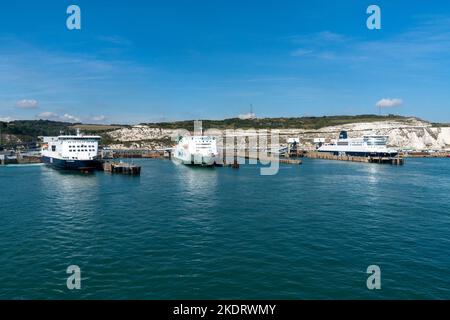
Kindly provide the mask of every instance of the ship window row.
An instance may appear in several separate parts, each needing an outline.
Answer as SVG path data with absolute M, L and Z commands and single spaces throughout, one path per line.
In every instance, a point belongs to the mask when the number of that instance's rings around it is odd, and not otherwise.
M 69 150 L 75 150 L 75 149 L 79 151 L 81 150 L 82 151 L 89 149 L 89 151 L 94 151 L 95 147 L 93 146 L 69 146 Z
M 69 145 L 69 148 L 81 148 L 79 147 L 83 148 L 90 147 L 95 147 L 92 145 Z
M 91 152 L 95 152 L 95 150 L 93 149 L 85 149 L 79 150 L 81 149 L 75 150 L 70 149 L 69 152 L 89 152 L 87 151 Z

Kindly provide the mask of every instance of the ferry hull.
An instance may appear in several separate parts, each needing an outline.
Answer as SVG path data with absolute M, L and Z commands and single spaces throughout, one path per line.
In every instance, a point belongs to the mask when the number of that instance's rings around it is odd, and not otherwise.
M 66 160 L 43 156 L 42 158 L 42 162 L 57 169 L 66 170 L 92 171 L 98 169 L 102 166 L 98 160 Z
M 180 158 L 175 156 L 173 159 L 180 162 L 185 165 L 196 166 L 214 166 L 216 163 L 216 159 L 218 158 L 211 156 L 199 156 L 195 157 L 193 156 L 189 159 L 184 158 Z

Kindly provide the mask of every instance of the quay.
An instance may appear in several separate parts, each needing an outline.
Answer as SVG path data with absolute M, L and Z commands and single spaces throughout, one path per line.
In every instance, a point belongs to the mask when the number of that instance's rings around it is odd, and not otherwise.
M 160 150 L 138 149 L 129 149 L 119 150 L 115 149 L 117 150 L 112 150 L 113 156 L 113 158 L 164 158 L 164 150 Z
M 245 157 L 246 160 L 255 160 L 262 161 L 266 163 L 271 162 L 276 162 L 284 164 L 297 165 L 303 164 L 302 163 L 302 161 L 297 159 L 287 159 L 271 157 L 263 158 L 262 157 L 254 158 Z M 218 164 L 215 166 L 219 167 L 223 166 L 226 167 L 230 167 L 236 169 L 240 167 L 239 161 L 236 159 L 232 160 L 234 161 L 224 161 L 223 164 Z
M 279 154 L 279 156 L 278 157 L 271 155 L 265 155 L 261 156 L 247 151 L 242 157 L 246 159 L 247 160 L 255 160 L 265 162 L 278 162 L 284 164 L 299 165 L 303 162 L 299 159 L 289 159 L 291 158 L 289 157 L 294 155 L 291 153 L 286 154 L 283 158 L 283 154 Z
M 24 155 L 18 154 L 13 156 L 9 155 L 0 155 L 0 165 L 17 164 L 33 164 L 42 163 L 41 157 L 33 155 Z
M 299 159 L 280 158 L 274 157 L 248 157 L 247 155 L 246 159 L 251 159 L 266 162 L 278 162 L 282 164 L 301 165 L 302 163 L 303 162 Z
M 308 152 L 304 155 L 308 158 L 315 159 L 346 161 L 354 162 L 371 163 L 385 164 L 400 165 L 404 165 L 404 157 L 374 157 L 368 156 L 370 157 L 347 156 L 341 155 L 343 156 L 334 155 L 330 153 L 320 152 L 316 152 Z
M 450 156 L 450 152 L 404 152 L 400 154 L 404 157 L 415 158 L 449 158 Z
M 233 149 L 235 150 L 224 149 L 222 152 L 223 166 L 228 166 L 234 168 L 239 168 L 239 163 L 238 158 L 249 160 L 254 160 L 268 163 L 269 162 L 278 162 L 282 164 L 301 165 L 302 161 L 299 159 L 293 159 L 282 157 L 276 157 L 270 154 L 261 156 L 256 152 L 251 152 L 248 150 L 243 150 Z M 228 156 L 229 151 L 231 151 L 231 156 Z M 230 162 L 229 160 L 231 157 L 234 159 Z M 282 154 L 279 155 L 282 156 Z
M 121 162 L 104 162 L 103 161 L 102 166 L 103 171 L 112 173 L 117 174 L 136 175 L 140 175 L 141 171 L 141 167 L 132 164 Z

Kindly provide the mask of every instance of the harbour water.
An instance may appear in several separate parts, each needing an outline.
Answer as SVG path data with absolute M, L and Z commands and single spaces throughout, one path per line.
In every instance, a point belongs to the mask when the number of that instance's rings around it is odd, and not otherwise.
M 150 160 L 134 161 L 142 167 L 141 177 L 114 175 L 101 172 L 89 175 L 62 172 L 44 166 L 0 167 L 0 299 L 289 299 L 450 299 L 450 159 L 409 159 L 404 167 L 372 164 L 306 159 L 302 166 L 282 166 L 276 176 L 259 176 L 259 167 L 243 165 L 238 171 L 228 168 L 193 168 L 175 164 L 167 160 Z M 71 264 L 81 267 L 82 290 L 67 290 L 66 270 Z M 368 265 L 378 265 L 381 269 L 381 290 L 369 291 L 366 286 Z

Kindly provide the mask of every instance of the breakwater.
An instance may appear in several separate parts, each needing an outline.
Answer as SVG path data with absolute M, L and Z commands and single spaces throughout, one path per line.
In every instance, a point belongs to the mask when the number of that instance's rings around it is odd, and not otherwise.
M 37 156 L 31 156 L 13 155 L 15 156 L 0 155 L 0 165 L 19 164 L 32 164 L 41 163 L 41 157 Z

